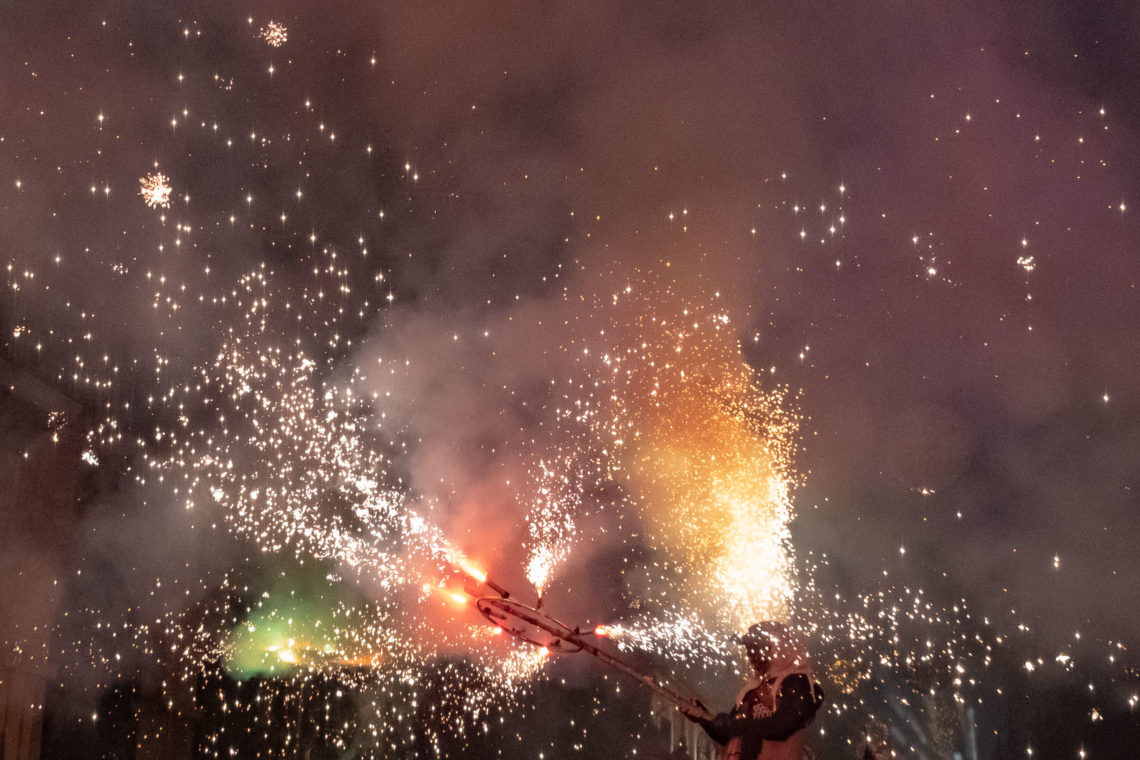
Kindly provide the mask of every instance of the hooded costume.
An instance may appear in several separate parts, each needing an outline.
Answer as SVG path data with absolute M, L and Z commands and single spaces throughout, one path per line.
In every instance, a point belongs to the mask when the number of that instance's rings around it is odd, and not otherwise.
M 699 721 L 710 737 L 724 746 L 717 760 L 800 760 L 804 753 L 805 728 L 812 719 L 823 700 L 822 690 L 816 682 L 806 653 L 795 641 L 782 624 L 773 622 L 754 624 L 741 640 L 747 647 L 762 646 L 768 655 L 768 667 L 762 672 L 756 672 L 744 685 L 731 712 L 720 714 L 709 720 Z

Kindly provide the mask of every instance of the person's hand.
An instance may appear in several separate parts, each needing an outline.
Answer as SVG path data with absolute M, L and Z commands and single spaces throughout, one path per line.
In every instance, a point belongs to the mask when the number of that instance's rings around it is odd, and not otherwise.
M 695 722 L 702 722 L 707 719 L 710 712 L 699 699 L 695 699 L 683 706 L 677 707 L 688 720 Z

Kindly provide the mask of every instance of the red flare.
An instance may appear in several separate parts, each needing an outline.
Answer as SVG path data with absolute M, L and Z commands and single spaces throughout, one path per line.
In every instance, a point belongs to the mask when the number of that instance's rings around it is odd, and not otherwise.
M 461 570 L 481 583 L 487 583 L 487 575 L 465 558 L 459 557 L 456 561 Z

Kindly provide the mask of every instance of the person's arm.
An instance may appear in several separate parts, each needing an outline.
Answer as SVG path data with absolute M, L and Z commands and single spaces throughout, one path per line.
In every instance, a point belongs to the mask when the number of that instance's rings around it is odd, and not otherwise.
M 786 678 L 782 685 L 776 710 L 769 717 L 755 718 L 733 713 L 721 713 L 710 721 L 699 721 L 709 736 L 719 743 L 724 744 L 734 737 L 738 736 L 766 740 L 784 741 L 797 731 L 805 727 L 814 715 L 817 706 L 812 696 L 811 685 L 807 677 L 801 674 L 795 674 Z
M 724 745 L 732 738 L 732 734 L 727 730 L 733 717 L 728 713 L 719 713 L 712 720 L 704 719 L 694 719 L 705 731 L 708 736 L 719 744 Z

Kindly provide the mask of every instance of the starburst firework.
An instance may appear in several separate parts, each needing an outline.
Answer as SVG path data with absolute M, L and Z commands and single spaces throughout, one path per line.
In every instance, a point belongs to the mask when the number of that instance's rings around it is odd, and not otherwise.
M 172 189 L 169 183 L 169 179 L 164 173 L 149 173 L 144 177 L 139 178 L 140 187 L 139 194 L 144 200 L 147 206 L 151 208 L 169 208 L 171 204 L 170 198 Z

